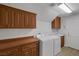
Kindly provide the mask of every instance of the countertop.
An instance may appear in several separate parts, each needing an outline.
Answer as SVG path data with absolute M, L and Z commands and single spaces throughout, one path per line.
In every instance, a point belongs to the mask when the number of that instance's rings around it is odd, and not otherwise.
M 23 37 L 21 38 L 16 38 L 4 40 L 0 40 L 0 49 L 6 49 L 4 48 L 14 47 L 19 45 L 26 44 L 38 41 L 38 39 L 31 37 Z

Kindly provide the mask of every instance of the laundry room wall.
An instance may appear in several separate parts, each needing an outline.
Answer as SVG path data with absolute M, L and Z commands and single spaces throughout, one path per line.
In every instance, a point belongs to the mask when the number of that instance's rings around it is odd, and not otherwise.
M 65 27 L 64 31 L 65 37 L 65 46 L 71 47 L 77 49 L 79 49 L 79 14 L 74 14 L 76 15 L 73 15 L 66 17 L 63 18 Z

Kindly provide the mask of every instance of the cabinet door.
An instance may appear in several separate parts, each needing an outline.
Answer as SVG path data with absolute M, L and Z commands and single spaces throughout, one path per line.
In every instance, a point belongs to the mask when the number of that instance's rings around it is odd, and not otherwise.
M 26 12 L 24 12 L 24 27 L 26 28 L 30 27 L 28 26 L 29 22 L 28 24 L 29 18 L 29 14 Z
M 61 48 L 64 47 L 64 36 L 61 36 Z
M 9 9 L 8 12 L 8 28 L 13 28 L 14 26 L 14 12 L 13 8 L 7 8 Z
M 18 9 L 13 9 L 12 14 L 12 18 L 11 16 L 12 20 L 12 24 L 13 28 L 24 28 L 24 15 L 23 11 L 17 10 Z
M 32 14 L 31 15 L 31 24 L 32 22 L 31 26 L 32 28 L 36 28 L 36 15 Z
M 24 16 L 25 16 L 24 22 L 25 20 L 25 22 L 24 25 L 25 23 L 24 27 L 29 28 L 35 28 L 36 26 L 36 15 L 32 14 L 27 12 L 27 14 L 26 12 Z
M 7 48 L 9 49 L 0 50 L 0 56 L 18 56 L 20 52 L 18 47 L 13 47 L 15 48 Z
M 36 47 L 32 47 L 34 48 L 30 48 L 22 49 L 22 55 L 25 56 L 38 56 L 38 48 Z
M 20 13 L 17 9 L 14 9 L 14 27 L 17 28 L 19 27 L 19 22 L 20 16 L 19 12 Z
M 0 26 L 1 28 L 5 28 L 8 27 L 8 9 L 1 6 L 0 7 Z
M 24 12 L 20 11 L 19 12 L 19 28 L 24 28 Z
M 28 23 L 29 28 L 35 28 L 36 26 L 36 15 L 29 13 L 28 20 L 29 18 Z
M 14 12 L 13 8 L 5 7 L 1 6 L 3 7 L 0 6 L 0 28 L 10 28 L 14 27 Z
M 32 48 L 31 51 L 31 55 L 34 56 L 38 56 L 39 55 L 38 52 L 38 47 L 34 47 L 36 48 Z
M 28 27 L 31 28 L 32 26 L 32 18 L 31 13 L 28 13 Z
M 60 28 L 60 24 L 61 26 L 60 21 L 60 17 L 57 17 L 55 20 L 55 28 Z
M 52 28 L 57 29 L 59 29 L 61 25 L 61 21 L 60 17 L 56 17 L 52 22 Z
M 35 42 L 30 44 L 26 45 L 28 44 L 22 46 L 22 55 L 25 56 L 37 56 L 38 54 L 38 42 Z

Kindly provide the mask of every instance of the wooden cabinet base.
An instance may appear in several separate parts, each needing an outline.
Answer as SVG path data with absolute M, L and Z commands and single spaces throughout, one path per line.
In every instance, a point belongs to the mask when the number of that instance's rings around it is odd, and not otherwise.
M 12 40 L 7 40 L 9 41 L 5 40 L 7 41 L 3 40 L 5 41 L 0 41 L 0 56 L 38 56 L 39 54 L 39 43 L 37 39 L 33 38 L 23 38 L 19 39 L 15 40 L 16 39 Z M 9 46 L 7 45 L 10 44 Z M 2 43 L 1 44 L 1 42 L 2 42 Z

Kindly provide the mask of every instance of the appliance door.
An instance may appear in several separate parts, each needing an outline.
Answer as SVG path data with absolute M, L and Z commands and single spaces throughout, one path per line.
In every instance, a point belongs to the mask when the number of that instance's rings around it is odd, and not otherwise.
M 48 40 L 40 41 L 40 56 L 53 56 L 53 40 L 51 39 L 46 39 Z

